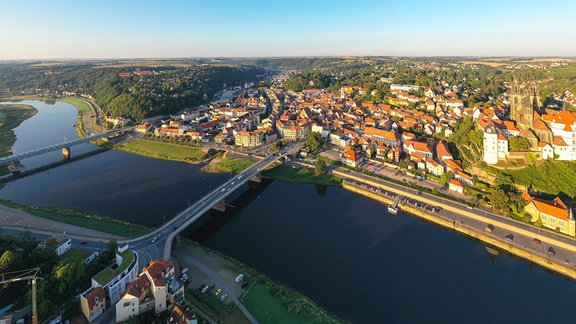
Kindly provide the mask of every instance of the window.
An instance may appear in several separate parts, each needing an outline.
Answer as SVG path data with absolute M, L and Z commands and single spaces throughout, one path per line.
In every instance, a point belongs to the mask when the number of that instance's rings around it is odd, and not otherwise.
M 565 224 L 563 220 L 559 220 L 558 225 L 559 223 L 559 226 L 563 227 Z
M 548 217 L 544 214 L 542 214 L 541 218 L 542 216 L 542 220 L 546 220 L 547 218 Z
M 555 223 L 556 221 L 557 220 L 553 217 L 550 217 L 550 221 L 551 223 Z

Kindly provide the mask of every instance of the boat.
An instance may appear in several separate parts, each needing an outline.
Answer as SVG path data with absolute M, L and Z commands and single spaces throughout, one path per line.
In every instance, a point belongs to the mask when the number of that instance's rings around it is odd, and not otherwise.
M 397 214 L 398 210 L 399 212 L 398 204 L 400 200 L 400 196 L 396 196 L 396 197 L 393 203 L 388 206 L 388 212 L 392 214 Z

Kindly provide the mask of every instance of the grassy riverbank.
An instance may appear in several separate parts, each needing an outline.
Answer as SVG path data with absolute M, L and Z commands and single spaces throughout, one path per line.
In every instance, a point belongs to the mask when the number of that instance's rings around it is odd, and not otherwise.
M 5 156 L 10 155 L 12 146 L 16 139 L 15 135 L 12 130 L 18 126 L 23 121 L 33 116 L 37 113 L 37 110 L 31 106 L 20 104 L 2 104 L 0 107 L 0 156 Z
M 221 172 L 226 172 L 239 173 L 243 171 L 255 163 L 254 161 L 242 159 L 236 159 L 228 158 L 223 160 L 216 163 L 216 168 Z
M 26 205 L 14 202 L 8 200 L 0 199 L 0 204 L 4 205 L 8 207 L 24 211 L 32 215 L 68 224 L 112 234 L 118 235 L 129 238 L 139 237 L 150 232 L 149 228 L 142 226 L 107 217 L 89 214 L 80 211 L 72 208 L 62 207 L 38 207 Z
M 77 120 L 75 125 L 76 131 L 79 137 L 85 137 L 88 135 L 84 129 L 83 116 L 86 113 L 92 113 L 90 105 L 85 102 L 75 98 L 69 97 L 66 98 L 58 99 L 58 101 L 64 102 L 75 106 L 78 111 L 78 115 Z
M 317 305 L 305 296 L 273 281 L 269 278 L 235 259 L 190 241 L 184 241 L 186 251 L 198 250 L 194 252 L 189 252 L 197 257 L 201 255 L 201 259 L 208 258 L 212 261 L 202 260 L 206 263 L 217 264 L 224 270 L 218 272 L 229 271 L 234 274 L 243 273 L 250 284 L 248 289 L 239 297 L 243 304 L 254 317 L 261 323 L 341 323 L 342 321 Z M 234 311 L 209 294 L 203 294 L 191 291 L 196 298 L 196 302 L 200 302 L 199 308 L 216 312 L 224 311 L 232 317 L 223 318 L 223 322 L 236 322 L 240 316 Z
M 309 169 L 301 168 L 294 168 L 284 165 L 280 165 L 263 171 L 263 175 L 276 179 L 283 180 L 288 182 L 297 183 L 307 183 L 325 185 L 340 185 L 341 179 L 331 174 L 319 175 L 315 175 L 314 171 Z
M 205 158 L 206 154 L 203 150 L 199 148 L 183 146 L 175 144 L 150 141 L 145 140 L 135 139 L 125 144 L 116 146 L 113 148 L 120 150 L 136 154 L 154 158 L 168 160 L 191 163 L 202 161 Z
M 20 104 L 4 104 L 0 106 L 0 157 L 11 155 L 12 147 L 16 139 L 13 129 L 17 127 L 23 121 L 33 116 L 37 113 L 37 110 L 31 106 Z M 0 166 L 0 175 L 6 174 L 9 172 L 6 166 Z

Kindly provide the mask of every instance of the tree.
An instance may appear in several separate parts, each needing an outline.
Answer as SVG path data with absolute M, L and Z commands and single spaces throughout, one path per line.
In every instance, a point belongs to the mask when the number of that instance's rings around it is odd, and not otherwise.
M 509 142 L 509 147 L 511 151 L 526 151 L 530 150 L 531 146 L 529 141 L 527 138 L 520 136 L 513 136 L 515 137 L 510 137 L 508 138 Z
M 512 178 L 509 174 L 501 172 L 499 172 L 496 177 L 494 181 L 494 187 L 500 189 L 502 189 L 506 191 L 511 191 L 514 187 L 514 183 Z
M 445 185 L 448 185 L 451 179 L 453 178 L 454 174 L 454 173 L 450 171 L 445 171 L 440 178 L 441 183 Z
M 55 267 L 52 273 L 54 280 L 57 284 L 57 302 L 63 302 L 69 296 L 72 291 L 81 284 L 85 276 L 85 269 L 84 265 L 82 261 L 77 259 L 69 259 L 62 262 Z
M 321 145 L 320 138 L 320 134 L 316 132 L 310 132 L 307 134 L 306 141 L 306 145 L 310 150 L 313 154 L 317 154 L 320 150 Z
M 8 272 L 18 267 L 20 262 L 17 254 L 10 250 L 6 250 L 2 255 L 0 258 L 0 273 Z
M 327 170 L 327 165 L 324 159 L 319 158 L 316 160 L 315 167 L 315 174 L 318 175 L 322 175 L 326 174 Z
M 509 198 L 504 190 L 497 188 L 492 188 L 491 190 L 490 197 L 490 201 L 494 209 L 499 210 L 506 211 L 504 212 L 509 211 L 509 207 L 508 202 L 509 202 Z

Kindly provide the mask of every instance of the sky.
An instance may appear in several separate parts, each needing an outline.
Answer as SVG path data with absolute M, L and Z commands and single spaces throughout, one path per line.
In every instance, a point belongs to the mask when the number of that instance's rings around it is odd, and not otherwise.
M 486 0 L 482 1 L 414 0 L 289 0 L 251 0 L 237 1 L 213 0 L 115 1 L 51 0 L 0 0 L 0 60 L 28 59 L 149 58 L 321 56 L 552 56 L 576 56 L 576 26 L 572 17 L 576 14 L 576 0 Z

